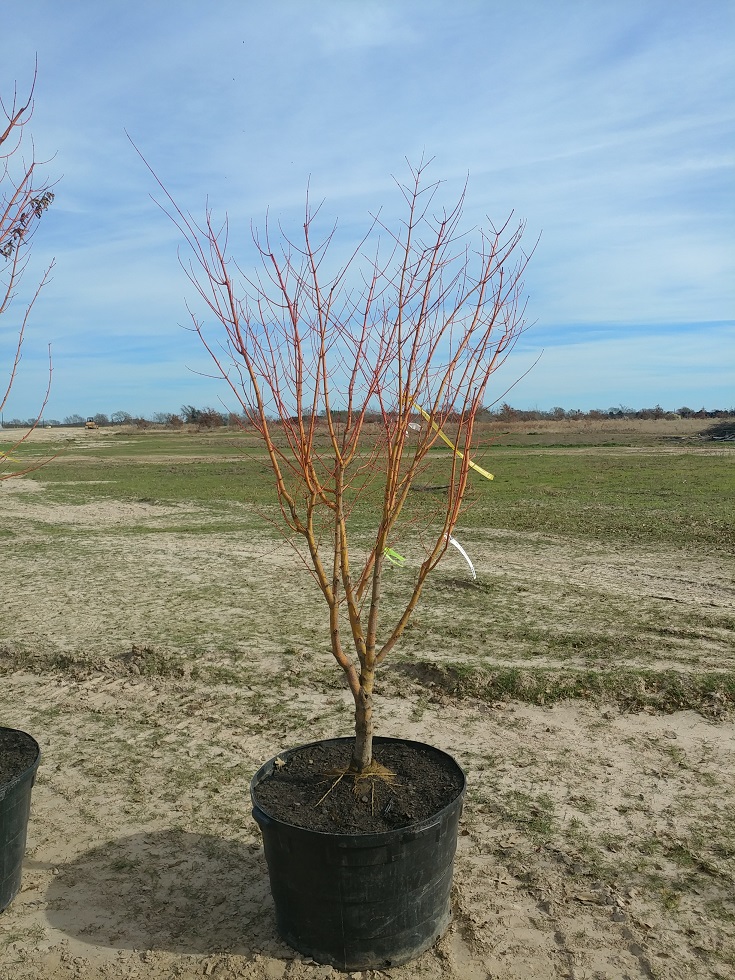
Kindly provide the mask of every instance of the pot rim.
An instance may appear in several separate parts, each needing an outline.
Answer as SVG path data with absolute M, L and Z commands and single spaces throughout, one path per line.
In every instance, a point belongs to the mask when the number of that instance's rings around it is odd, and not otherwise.
M 40 762 L 41 754 L 41 749 L 34 737 L 23 730 L 5 726 L 0 726 L 0 732 L 10 732 L 22 735 L 29 740 L 35 747 L 36 753 L 33 762 L 16 776 L 4 783 L 0 784 L 0 801 L 20 783 L 24 780 L 28 778 L 29 774 L 33 775 Z

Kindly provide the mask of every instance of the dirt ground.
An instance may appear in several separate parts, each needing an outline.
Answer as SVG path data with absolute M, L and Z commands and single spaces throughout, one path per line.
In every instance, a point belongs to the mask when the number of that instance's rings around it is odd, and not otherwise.
M 36 782 L 22 892 L 0 918 L 0 980 L 65 980 L 69 978 L 188 978 L 316 980 L 338 972 L 305 960 L 280 942 L 276 931 L 260 837 L 249 812 L 248 779 L 263 761 L 298 742 L 350 733 L 350 696 L 311 653 L 290 649 L 277 632 L 277 610 L 289 593 L 292 613 L 309 632 L 309 604 L 299 608 L 291 552 L 275 548 L 263 562 L 264 542 L 211 533 L 204 541 L 174 531 L 183 509 L 111 501 L 72 506 L 44 503 L 42 486 L 27 478 L 2 486 L 4 524 L 35 553 L 30 566 L 6 551 L 1 566 L 6 589 L 0 643 L 0 724 L 30 731 L 42 745 L 43 759 Z M 528 980 L 735 977 L 735 919 L 735 723 L 726 711 L 625 714 L 613 705 L 572 702 L 551 707 L 435 696 L 389 672 L 379 703 L 380 732 L 430 742 L 454 755 L 467 772 L 469 786 L 456 862 L 452 927 L 437 946 L 412 963 L 392 970 L 352 973 L 353 977 L 405 980 Z M 641 551 L 634 566 L 617 551 L 559 542 L 518 534 L 496 534 L 474 544 L 475 564 L 539 586 L 563 575 L 569 590 L 592 585 L 613 597 L 660 596 L 693 615 L 713 606 L 731 618 L 735 610 L 732 562 L 708 556 L 675 562 Z M 198 637 L 200 671 L 170 671 L 160 650 L 168 643 L 184 649 L 187 635 Z M 247 618 L 252 644 L 222 652 L 221 630 L 236 630 Z M 222 569 L 226 559 L 247 571 L 247 587 L 234 594 Z M 720 627 L 711 640 L 726 667 L 735 655 Z M 127 537 L 120 533 L 142 521 L 160 525 L 160 533 Z M 215 591 L 217 602 L 192 601 L 202 579 Z M 233 665 L 247 672 L 247 684 L 233 684 Z M 713 651 L 692 647 L 692 654 L 707 658 Z

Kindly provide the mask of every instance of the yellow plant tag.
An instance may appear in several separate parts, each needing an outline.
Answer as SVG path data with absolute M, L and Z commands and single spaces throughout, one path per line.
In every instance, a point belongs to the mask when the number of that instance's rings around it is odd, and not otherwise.
M 441 429 L 421 407 L 416 404 L 418 410 L 440 437 L 460 458 L 464 458 L 464 454 L 458 449 L 444 433 Z M 470 467 L 488 480 L 493 480 L 495 476 L 472 461 L 468 459 L 467 462 Z

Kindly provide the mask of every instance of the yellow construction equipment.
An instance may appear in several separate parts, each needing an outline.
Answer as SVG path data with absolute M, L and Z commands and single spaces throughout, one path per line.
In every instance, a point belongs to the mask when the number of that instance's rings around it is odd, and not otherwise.
M 93 430 L 99 428 L 93 417 L 89 417 L 85 424 L 85 429 L 89 430 Z

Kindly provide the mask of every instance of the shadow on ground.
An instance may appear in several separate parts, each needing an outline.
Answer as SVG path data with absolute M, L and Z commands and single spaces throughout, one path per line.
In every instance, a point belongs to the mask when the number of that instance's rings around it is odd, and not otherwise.
M 93 946 L 189 953 L 233 952 L 245 956 L 256 952 L 277 957 L 288 951 L 278 938 L 265 863 L 261 848 L 210 836 L 171 830 L 133 835 L 85 852 L 68 865 L 61 866 L 47 892 L 47 914 L 50 925 L 68 935 Z
M 712 439 L 732 442 L 735 441 L 735 419 L 729 418 L 714 423 L 704 430 L 702 434 Z

